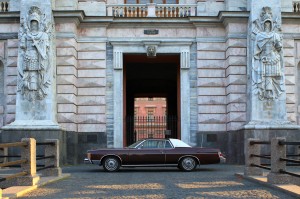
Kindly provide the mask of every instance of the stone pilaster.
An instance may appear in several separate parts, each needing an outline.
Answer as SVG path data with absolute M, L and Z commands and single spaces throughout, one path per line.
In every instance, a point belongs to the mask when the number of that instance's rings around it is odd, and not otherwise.
M 283 47 L 283 38 L 281 32 L 281 0 L 272 0 L 268 1 L 264 0 L 252 0 L 248 2 L 250 10 L 250 15 L 248 29 L 248 95 L 251 101 L 248 104 L 248 117 L 249 123 L 244 127 L 247 129 L 298 129 L 299 127 L 294 125 L 287 120 L 286 101 L 285 70 Z M 267 42 L 268 39 L 273 38 Z
M 41 0 L 22 0 L 20 18 L 21 23 L 19 35 L 18 62 L 17 66 L 18 76 L 16 106 L 16 115 L 15 122 L 9 125 L 4 127 L 4 129 L 53 129 L 58 130 L 60 128 L 56 121 L 56 85 L 55 72 L 56 67 L 55 44 L 55 33 L 54 22 L 52 13 L 51 0 L 39 1 Z

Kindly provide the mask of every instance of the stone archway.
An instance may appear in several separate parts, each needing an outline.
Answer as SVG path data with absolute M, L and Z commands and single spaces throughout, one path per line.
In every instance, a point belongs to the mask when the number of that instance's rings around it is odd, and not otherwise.
M 112 138 L 113 136 L 113 147 L 123 147 L 123 122 L 124 118 L 123 109 L 124 104 L 123 100 L 123 53 L 147 53 L 147 48 L 150 46 L 156 46 L 156 53 L 165 54 L 180 54 L 180 99 L 181 105 L 180 110 L 181 116 L 180 120 L 181 126 L 180 133 L 181 131 L 181 140 L 187 143 L 190 143 L 190 80 L 189 76 L 190 60 L 190 50 L 191 42 L 173 43 L 162 43 L 157 41 L 137 42 L 127 43 L 129 42 L 115 42 L 111 41 L 113 48 L 113 78 L 112 82 L 113 88 L 113 133 Z

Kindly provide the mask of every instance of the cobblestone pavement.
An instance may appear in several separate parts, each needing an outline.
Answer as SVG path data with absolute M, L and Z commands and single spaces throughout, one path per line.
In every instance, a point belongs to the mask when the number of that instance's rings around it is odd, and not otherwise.
M 98 198 L 129 199 L 133 198 L 144 199 L 168 199 L 219 198 L 225 199 L 226 198 L 283 198 L 285 199 L 294 198 L 281 192 L 261 186 L 257 184 L 240 179 L 234 176 L 234 172 L 243 172 L 243 166 L 229 165 L 212 165 L 202 166 L 193 172 L 184 172 L 180 171 L 176 168 L 122 168 L 119 172 L 113 173 L 104 172 L 103 169 L 95 165 L 82 165 L 78 166 L 63 167 L 63 172 L 71 173 L 71 177 L 65 180 L 63 180 L 41 187 L 22 198 L 34 199 L 37 198 L 49 199 L 70 198 Z

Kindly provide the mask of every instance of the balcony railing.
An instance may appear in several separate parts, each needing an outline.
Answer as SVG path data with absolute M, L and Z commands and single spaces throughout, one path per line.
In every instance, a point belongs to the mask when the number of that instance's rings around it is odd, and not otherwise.
M 195 16 L 196 14 L 196 9 L 197 5 L 195 4 L 190 5 L 186 4 L 154 4 L 150 3 L 152 4 L 125 4 L 111 5 L 107 5 L 107 12 L 108 16 L 121 17 L 164 17 L 168 18 L 173 17 L 184 17 Z
M 5 12 L 9 11 L 9 1 L 7 0 L 6 1 L 0 0 L 0 12 Z
M 293 12 L 300 12 L 300 1 L 294 1 L 293 4 Z

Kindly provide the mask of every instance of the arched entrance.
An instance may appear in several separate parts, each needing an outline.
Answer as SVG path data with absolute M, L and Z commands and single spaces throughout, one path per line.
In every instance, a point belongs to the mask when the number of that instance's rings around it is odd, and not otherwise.
M 180 138 L 180 109 L 180 54 L 159 54 L 155 57 L 148 58 L 145 54 L 124 54 L 123 61 L 123 82 L 124 110 L 123 112 L 126 117 L 124 121 L 124 145 L 126 146 L 140 139 L 147 138 Z M 165 99 L 165 106 L 163 104 Z

